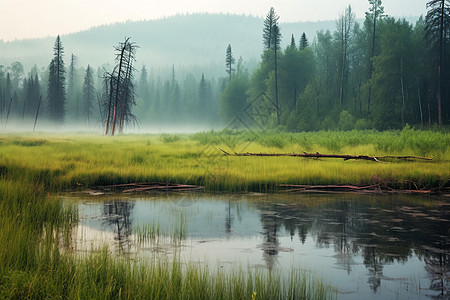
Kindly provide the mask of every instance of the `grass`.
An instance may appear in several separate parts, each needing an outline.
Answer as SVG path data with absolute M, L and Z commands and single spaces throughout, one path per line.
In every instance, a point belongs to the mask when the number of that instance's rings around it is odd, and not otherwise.
M 402 131 L 384 132 L 366 131 L 302 133 L 297 134 L 278 132 L 208 132 L 191 135 L 136 135 L 112 137 L 77 134 L 70 135 L 62 138 L 55 135 L 38 134 L 32 135 L 0 135 L 2 145 L 0 152 L 0 173 L 8 177 L 18 174 L 44 186 L 46 190 L 54 191 L 103 185 L 134 182 L 172 182 L 204 185 L 208 191 L 244 192 L 249 191 L 263 192 L 276 189 L 278 184 L 351 184 L 362 185 L 379 183 L 392 188 L 444 189 L 449 185 L 450 171 L 450 134 L 427 131 L 416 131 L 405 127 Z M 232 152 L 314 152 L 339 154 L 388 155 L 410 155 L 434 157 L 434 162 L 414 161 L 393 161 L 386 163 L 376 163 L 368 161 L 318 160 L 287 157 L 225 157 L 219 148 Z
M 293 269 L 291 274 L 253 270 L 214 271 L 175 259 L 167 261 L 157 259 L 148 261 L 125 259 L 111 256 L 107 249 L 83 255 L 75 255 L 70 252 L 71 229 L 77 222 L 77 211 L 72 207 L 63 205 L 62 200 L 53 196 L 55 192 L 77 188 L 82 189 L 98 185 L 145 181 L 162 181 L 205 185 L 209 191 L 265 191 L 274 189 L 279 183 L 302 184 L 333 184 L 346 183 L 359 184 L 382 183 L 392 187 L 405 188 L 412 187 L 446 189 L 449 179 L 450 139 L 447 133 L 415 131 L 407 128 L 397 132 L 327 132 L 295 134 L 274 132 L 270 133 L 238 132 L 210 132 L 191 135 L 138 135 L 109 137 L 81 134 L 74 134 L 62 137 L 49 134 L 0 134 L 0 262 L 0 299 L 63 298 L 116 299 L 322 299 L 335 296 L 334 290 L 309 274 Z M 435 162 L 399 162 L 379 163 L 359 161 L 323 160 L 312 160 L 287 157 L 224 157 L 218 148 L 233 152 L 288 152 L 317 151 L 321 153 L 382 155 L 426 155 L 435 157 Z M 159 237 L 158 226 L 141 229 L 142 243 Z M 178 240 L 183 233 L 175 224 L 173 240 Z
M 145 261 L 139 258 L 131 259 L 112 256 L 106 248 L 101 251 L 79 254 L 71 252 L 72 227 L 77 223 L 77 212 L 75 208 L 64 204 L 60 198 L 54 196 L 55 192 L 79 186 L 85 187 L 93 185 L 146 180 L 174 180 L 192 178 L 192 172 L 205 180 L 211 180 L 200 171 L 202 166 L 213 164 L 196 153 L 203 147 L 185 136 L 177 140 L 169 139 L 162 140 L 157 136 L 127 136 L 111 138 L 83 135 L 77 135 L 61 138 L 56 136 L 39 134 L 35 135 L 0 135 L 0 245 L 0 299 L 7 299 L 192 299 L 252 299 L 295 299 L 299 297 L 322 299 L 333 297 L 335 292 L 319 280 L 300 270 L 293 270 L 291 275 L 259 270 L 244 270 L 238 269 L 230 271 L 212 270 L 175 259 L 169 261 L 157 258 Z M 181 223 L 175 225 L 172 239 L 176 242 L 183 234 Z M 159 235 L 155 226 L 142 233 L 144 239 Z M 188 161 L 192 159 L 197 160 L 176 170 L 171 168 L 183 161 Z M 165 160 L 172 164 L 164 168 Z
M 174 182 L 205 185 L 208 191 L 265 191 L 275 189 L 279 183 L 302 184 L 365 184 L 380 183 L 397 188 L 436 188 L 442 190 L 448 187 L 450 174 L 450 137 L 446 133 L 416 131 L 406 127 L 403 131 L 387 132 L 327 132 L 294 134 L 279 132 L 208 132 L 191 135 L 137 135 L 110 137 L 81 134 L 73 134 L 62 137 L 50 134 L 0 134 L 0 262 L 0 299 L 66 298 L 93 299 L 250 299 L 323 299 L 335 296 L 334 290 L 304 271 L 294 269 L 288 274 L 258 270 L 212 270 L 175 259 L 168 261 L 156 259 L 147 261 L 114 257 L 107 249 L 82 255 L 73 254 L 70 250 L 71 229 L 77 222 L 77 211 L 72 207 L 63 205 L 62 200 L 53 196 L 55 192 L 70 189 L 83 189 L 98 185 L 146 181 Z M 233 152 L 312 152 L 346 154 L 387 155 L 418 155 L 436 157 L 434 162 L 401 162 L 378 163 L 363 161 L 315 160 L 286 157 L 224 157 L 218 148 Z M 141 243 L 152 242 L 162 234 L 156 224 L 139 230 Z M 174 225 L 172 240 L 175 244 L 183 235 L 182 223 Z
M 176 246 L 180 245 L 182 240 L 186 239 L 187 227 L 187 221 L 184 215 L 180 214 L 178 218 L 175 219 L 174 224 L 171 225 L 174 227 L 164 230 L 162 230 L 159 223 L 144 224 L 132 230 L 135 232 L 135 243 L 141 246 L 144 245 L 159 245 L 160 242 L 169 242 L 171 245 Z
M 17 178 L 7 179 L 3 176 L 0 181 L 0 242 L 2 246 L 0 250 L 0 299 L 202 299 L 251 299 L 253 293 L 257 293 L 256 299 L 325 299 L 335 296 L 334 290 L 309 274 L 299 270 L 293 270 L 291 274 L 286 275 L 276 272 L 237 269 L 227 273 L 219 270 L 212 271 L 205 267 L 183 262 L 176 257 L 172 260 L 156 259 L 130 259 L 112 256 L 106 247 L 98 252 L 79 255 L 70 252 L 70 243 L 65 244 L 65 237 L 70 235 L 71 228 L 76 222 L 76 212 L 70 207 L 63 207 L 61 199 L 50 197 L 44 192 L 43 185 L 30 182 L 19 182 Z

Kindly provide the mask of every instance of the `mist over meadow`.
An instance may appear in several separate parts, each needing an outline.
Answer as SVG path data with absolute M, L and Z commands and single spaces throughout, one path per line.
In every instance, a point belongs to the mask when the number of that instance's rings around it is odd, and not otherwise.
M 276 49 L 266 45 L 264 34 L 267 19 L 242 15 L 218 14 L 191 14 L 174 16 L 151 21 L 132 21 L 101 26 L 75 33 L 60 36 L 63 92 L 59 116 L 52 116 L 49 83 L 50 66 L 55 53 L 55 37 L 0 42 L 0 115 L 6 130 L 73 130 L 104 131 L 108 114 L 106 77 L 118 68 L 117 47 L 127 38 L 136 46 L 130 73 L 132 87 L 124 125 L 128 132 L 196 131 L 214 129 L 278 129 L 290 131 L 373 129 L 381 130 L 402 128 L 407 124 L 430 127 L 439 121 L 433 81 L 435 76 L 426 40 L 425 18 L 396 19 L 389 17 L 377 17 L 377 32 L 372 39 L 372 28 L 374 23 L 369 14 L 365 19 L 357 19 L 349 5 L 335 21 L 284 23 L 273 9 L 279 33 Z M 444 101 L 441 113 L 448 120 L 448 101 Z M 390 42 L 397 39 L 405 42 L 400 44 Z

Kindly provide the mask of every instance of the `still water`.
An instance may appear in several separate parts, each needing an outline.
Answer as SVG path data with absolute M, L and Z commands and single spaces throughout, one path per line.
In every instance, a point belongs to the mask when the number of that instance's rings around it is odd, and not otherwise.
M 299 268 L 322 278 L 324 282 L 337 288 L 338 299 L 450 299 L 450 200 L 444 196 L 436 198 L 345 194 L 325 195 L 248 194 L 244 195 L 160 194 L 130 197 L 81 198 L 79 204 L 80 221 L 75 233 L 75 251 L 88 251 L 107 244 L 111 250 L 120 255 L 137 255 L 143 258 L 158 255 L 169 258 L 176 254 L 185 261 L 207 265 L 213 268 L 231 268 L 235 267 L 275 269 L 288 272 L 293 268 Z

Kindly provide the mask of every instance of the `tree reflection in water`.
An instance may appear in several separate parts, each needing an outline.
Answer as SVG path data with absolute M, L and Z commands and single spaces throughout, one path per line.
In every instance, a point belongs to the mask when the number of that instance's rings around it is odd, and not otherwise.
M 282 252 L 292 252 L 296 259 L 315 249 L 330 248 L 332 253 L 330 265 L 322 263 L 319 268 L 345 270 L 349 278 L 355 274 L 360 274 L 364 279 L 365 288 L 375 294 L 383 295 L 383 281 L 400 281 L 412 289 L 418 290 L 420 295 L 426 293 L 426 297 L 450 298 L 450 268 L 449 264 L 450 248 L 450 204 L 446 201 L 416 197 L 411 198 L 398 196 L 388 197 L 353 195 L 275 195 L 271 194 L 252 199 L 244 197 L 236 201 L 226 195 L 216 203 L 220 211 L 216 214 L 215 203 L 206 197 L 196 202 L 196 207 L 189 206 L 190 217 L 181 221 L 189 230 L 183 233 L 183 238 L 199 236 L 203 239 L 208 238 L 210 245 L 214 245 L 214 240 L 224 238 L 230 241 L 234 239 L 251 237 L 258 241 L 258 248 L 268 269 L 273 269 L 286 260 Z M 132 216 L 135 202 L 114 200 L 103 203 L 102 220 L 105 230 L 114 232 L 115 243 L 122 253 L 129 251 L 132 246 L 130 239 L 132 232 Z M 152 201 L 152 213 L 165 219 L 165 226 L 170 226 L 169 231 L 175 226 L 170 222 L 174 211 L 166 208 L 160 212 L 156 201 Z M 393 267 L 402 269 L 403 278 L 388 278 L 397 276 Z M 414 262 L 422 262 L 426 269 L 417 270 L 411 268 L 423 264 Z M 220 216 L 211 219 L 206 216 Z M 366 269 L 361 274 L 361 267 Z
M 112 201 L 104 202 L 103 209 L 104 225 L 113 229 L 114 234 L 114 238 L 117 242 L 118 250 L 122 253 L 126 253 L 130 251 L 131 247 L 131 242 L 129 238 L 132 233 L 132 223 L 131 214 L 135 204 L 134 202 L 119 200 L 114 200 Z
M 435 291 L 438 293 L 435 297 L 437 299 L 450 299 L 450 267 L 449 260 L 450 256 L 449 253 L 443 253 L 444 251 L 433 252 L 431 251 L 425 250 L 424 256 L 424 260 L 426 264 L 426 269 L 432 279 L 431 281 L 430 290 Z
M 261 213 L 262 232 L 264 239 L 261 247 L 263 251 L 263 257 L 269 270 L 272 270 L 274 266 L 277 261 L 277 257 L 279 249 L 279 242 L 277 233 L 278 233 L 280 225 L 278 221 L 279 216 L 275 212 L 271 211 L 266 211 Z
M 447 299 L 450 295 L 450 268 L 449 264 L 450 242 L 450 206 L 445 203 L 434 203 L 428 200 L 422 201 L 417 198 L 394 198 L 395 202 L 388 197 L 379 198 L 375 197 L 363 200 L 361 196 L 346 195 L 336 202 L 336 196 L 329 201 L 306 202 L 301 195 L 298 200 L 288 203 L 274 204 L 273 200 L 256 205 L 261 212 L 264 241 L 262 246 L 264 258 L 271 269 L 277 258 L 279 245 L 278 236 L 283 228 L 292 237 L 297 233 L 303 245 L 309 233 L 313 237 L 318 248 L 334 246 L 336 254 L 337 263 L 350 274 L 354 257 L 361 255 L 365 266 L 369 273 L 368 282 L 373 293 L 377 293 L 382 279 L 397 280 L 393 278 L 387 278 L 383 272 L 384 266 L 396 263 L 406 263 L 412 256 L 416 255 L 424 261 L 431 280 L 431 286 L 422 288 L 429 289 L 436 297 Z
M 228 239 L 231 237 L 232 231 L 232 227 L 233 217 L 231 211 L 231 199 L 228 200 L 227 212 L 225 220 L 225 233 Z

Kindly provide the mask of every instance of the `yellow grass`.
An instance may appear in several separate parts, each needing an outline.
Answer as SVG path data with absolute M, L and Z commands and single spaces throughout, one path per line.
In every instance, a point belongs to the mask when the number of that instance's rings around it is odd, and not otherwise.
M 230 147 L 225 135 L 219 138 L 219 142 L 209 143 L 201 143 L 193 136 L 188 135 L 178 136 L 175 142 L 167 142 L 167 135 L 163 138 L 159 135 L 129 135 L 110 137 L 88 134 L 70 134 L 61 137 L 55 134 L 33 134 L 11 135 L 1 134 L 0 167 L 8 175 L 30 176 L 44 183 L 48 189 L 57 189 L 84 188 L 98 185 L 150 181 L 197 184 L 204 185 L 211 191 L 261 191 L 272 190 L 279 184 L 356 184 L 361 185 L 379 183 L 396 188 L 436 188 L 443 189 L 448 183 L 450 176 L 450 146 L 446 144 L 444 152 L 435 153 L 435 162 L 417 161 L 391 161 L 384 163 L 335 159 L 310 159 L 290 157 L 241 157 L 225 156 L 218 148 L 230 151 L 280 153 L 302 153 L 306 146 L 293 142 L 286 143 L 283 147 L 263 146 L 262 142 L 239 139 Z M 322 145 L 312 143 L 308 146 L 313 152 L 341 154 L 382 155 L 421 155 L 407 148 L 403 152 L 391 153 L 377 149 L 374 144 L 345 145 L 338 151 L 328 149 Z

